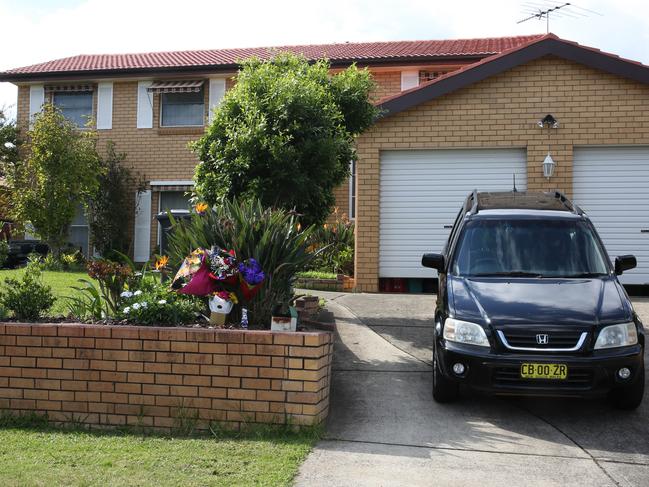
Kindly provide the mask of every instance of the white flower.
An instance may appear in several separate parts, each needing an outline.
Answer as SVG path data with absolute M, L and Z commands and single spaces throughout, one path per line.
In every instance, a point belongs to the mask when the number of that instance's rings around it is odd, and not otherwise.
M 129 313 L 131 308 L 129 307 L 125 307 L 123 311 L 125 313 L 123 314 L 127 314 Z
M 147 302 L 142 302 L 141 305 L 142 308 L 147 308 L 148 304 Z
M 132 307 L 134 310 L 138 310 L 140 308 L 140 304 L 138 303 L 134 303 L 132 306 Z
M 11 142 L 7 142 L 4 144 L 5 148 L 9 149 L 13 149 L 17 146 Z
M 125 298 L 129 298 L 133 296 L 133 293 L 129 291 L 125 291 L 120 294 L 120 297 Z
M 133 293 L 134 296 L 138 296 L 142 294 L 142 291 L 140 290 L 138 290 Z
M 142 272 L 135 272 L 135 274 L 133 274 L 137 277 L 141 277 L 142 276 Z
M 158 304 L 163 305 L 167 303 L 168 302 L 164 299 L 162 299 L 158 301 Z

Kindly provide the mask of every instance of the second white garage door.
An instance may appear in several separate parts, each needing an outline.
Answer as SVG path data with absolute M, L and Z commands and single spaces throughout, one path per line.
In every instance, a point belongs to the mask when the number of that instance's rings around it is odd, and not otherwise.
M 459 150 L 429 150 L 385 151 L 381 152 L 380 189 L 380 204 L 379 277 L 423 278 L 436 277 L 434 272 L 421 266 L 421 255 L 427 252 L 440 252 L 449 234 L 451 225 L 468 194 L 474 189 L 481 191 L 511 191 L 514 173 L 518 190 L 526 190 L 526 149 L 479 149 Z
M 649 147 L 583 147 L 574 149 L 573 176 L 574 201 L 584 209 L 595 225 L 613 261 L 617 255 L 634 254 L 638 261 L 638 267 L 622 275 L 620 279 L 623 284 L 649 284 Z

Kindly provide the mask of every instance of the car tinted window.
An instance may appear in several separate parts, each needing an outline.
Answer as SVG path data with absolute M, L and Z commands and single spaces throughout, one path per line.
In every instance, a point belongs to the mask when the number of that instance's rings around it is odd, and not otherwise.
M 537 275 L 543 277 L 576 277 L 608 273 L 607 264 L 592 228 L 585 221 L 523 219 L 501 220 L 484 219 L 471 221 L 466 224 L 459 241 L 451 269 L 453 274 L 467 276 L 512 275 Z

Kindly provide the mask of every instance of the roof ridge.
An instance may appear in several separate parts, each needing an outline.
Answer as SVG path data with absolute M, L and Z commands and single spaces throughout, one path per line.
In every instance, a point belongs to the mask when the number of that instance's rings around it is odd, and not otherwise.
M 452 57 L 481 57 L 498 53 L 517 45 L 542 38 L 541 34 L 530 35 L 432 40 L 408 40 L 352 42 L 321 44 L 304 44 L 255 47 L 238 47 L 214 49 L 200 49 L 173 51 L 159 51 L 128 53 L 79 54 L 10 69 L 0 74 L 0 78 L 7 80 L 23 79 L 45 74 L 57 75 L 68 73 L 116 72 L 164 69 L 193 69 L 200 67 L 234 66 L 243 58 L 255 56 L 266 58 L 275 51 L 285 51 L 301 53 L 309 59 L 328 58 L 333 61 L 354 61 L 375 60 L 379 62 L 426 58 L 437 59 Z
M 433 43 L 471 41 L 482 41 L 529 38 L 538 38 L 546 36 L 547 34 L 538 33 L 534 34 L 507 36 L 477 37 L 468 38 L 428 39 L 411 39 L 380 41 L 352 41 L 332 42 L 308 44 L 288 44 L 264 46 L 231 47 L 211 48 L 189 49 L 154 51 L 128 52 L 94 53 L 80 53 L 75 55 L 58 58 L 52 61 L 82 56 L 127 56 L 186 53 L 202 52 L 225 51 L 251 50 L 266 49 L 270 50 L 286 48 L 290 48 L 330 46 L 346 46 L 374 44 L 426 43 L 429 42 Z

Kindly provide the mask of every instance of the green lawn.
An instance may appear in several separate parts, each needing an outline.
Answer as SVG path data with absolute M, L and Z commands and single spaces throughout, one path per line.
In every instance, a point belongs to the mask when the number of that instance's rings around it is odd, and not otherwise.
M 48 285 L 52 287 L 52 290 L 57 299 L 52 309 L 48 314 L 52 316 L 67 315 L 68 311 L 65 302 L 65 297 L 69 296 L 75 291 L 69 288 L 80 284 L 76 281 L 80 278 L 90 279 L 85 272 L 46 271 L 43 271 L 43 281 Z M 20 279 L 25 269 L 18 269 L 16 270 L 0 270 L 0 286 L 4 285 L 4 278 L 11 277 Z
M 311 271 L 306 271 L 297 273 L 298 278 L 321 279 L 337 279 L 337 274 L 332 272 L 322 271 L 317 271 L 313 270 Z
M 316 441 L 317 436 L 311 429 L 300 433 L 274 432 L 249 433 L 244 437 L 227 437 L 175 438 L 156 436 L 142 436 L 135 434 L 24 428 L 0 428 L 0 486 L 100 485 L 123 486 L 232 486 L 236 485 L 279 486 L 290 485 L 300 465 Z

